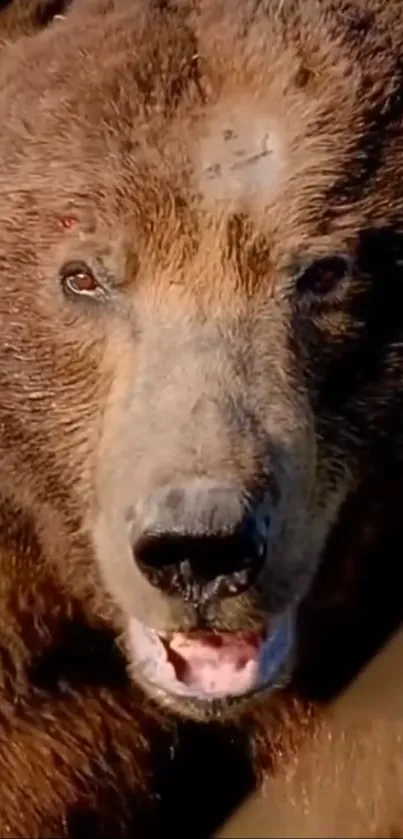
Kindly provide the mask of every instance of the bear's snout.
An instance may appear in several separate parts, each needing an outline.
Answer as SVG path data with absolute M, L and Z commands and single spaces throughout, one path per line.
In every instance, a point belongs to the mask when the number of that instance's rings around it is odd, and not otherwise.
M 264 501 L 250 501 L 246 492 L 201 477 L 178 484 L 159 487 L 136 505 L 137 513 L 131 535 L 133 555 L 142 572 L 152 584 L 168 593 L 178 594 L 190 600 L 206 601 L 214 597 L 228 597 L 237 595 L 249 588 L 262 570 L 269 545 L 271 516 L 270 499 L 266 494 Z

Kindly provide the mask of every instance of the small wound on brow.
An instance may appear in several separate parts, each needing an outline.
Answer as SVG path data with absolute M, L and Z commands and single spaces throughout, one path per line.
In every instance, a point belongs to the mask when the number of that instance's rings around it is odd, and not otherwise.
M 67 230 L 72 228 L 77 224 L 78 220 L 75 216 L 71 215 L 66 215 L 68 216 L 65 216 L 60 219 L 60 223 L 63 228 Z

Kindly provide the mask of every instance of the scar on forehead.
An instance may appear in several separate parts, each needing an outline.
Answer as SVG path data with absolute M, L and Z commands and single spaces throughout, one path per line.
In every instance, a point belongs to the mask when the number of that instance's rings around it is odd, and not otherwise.
M 264 116 L 246 111 L 241 106 L 237 112 L 222 114 L 206 124 L 204 134 L 199 142 L 197 170 L 200 190 L 207 197 L 222 200 L 254 196 L 264 198 L 265 193 L 273 186 L 282 167 L 282 158 L 279 138 L 273 126 Z

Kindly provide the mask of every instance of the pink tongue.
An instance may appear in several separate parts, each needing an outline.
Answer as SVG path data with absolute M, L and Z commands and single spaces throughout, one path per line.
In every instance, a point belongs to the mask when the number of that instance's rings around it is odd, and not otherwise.
M 168 645 L 168 656 L 175 669 L 177 678 L 188 687 L 210 694 L 221 695 L 245 692 L 254 687 L 258 671 L 258 655 L 261 642 L 257 635 L 253 634 L 239 636 L 229 633 L 220 635 L 188 636 L 178 633 L 174 633 Z

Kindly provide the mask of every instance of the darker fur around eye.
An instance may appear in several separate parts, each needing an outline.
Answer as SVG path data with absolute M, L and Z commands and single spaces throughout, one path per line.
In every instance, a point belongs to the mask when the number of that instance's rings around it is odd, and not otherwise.
M 301 296 L 311 295 L 315 296 L 324 296 L 336 290 L 340 283 L 351 274 L 351 264 L 348 258 L 340 255 L 334 255 L 315 260 L 298 275 L 296 286 L 298 295 Z

